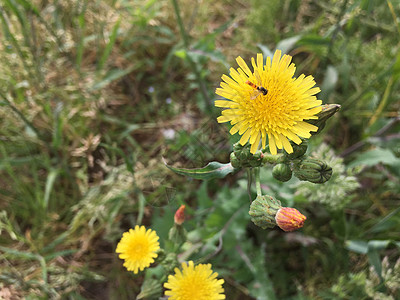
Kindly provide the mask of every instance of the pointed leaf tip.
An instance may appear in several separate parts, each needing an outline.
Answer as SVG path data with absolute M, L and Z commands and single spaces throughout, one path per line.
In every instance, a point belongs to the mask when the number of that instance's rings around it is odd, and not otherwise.
M 233 173 L 234 169 L 230 163 L 225 164 L 217 162 L 212 162 L 208 163 L 205 167 L 201 168 L 188 169 L 184 168 L 177 168 L 170 166 L 166 163 L 165 159 L 163 157 L 163 161 L 167 168 L 178 174 L 182 175 L 196 179 L 203 180 L 207 180 L 217 178 L 222 178 L 231 173 Z

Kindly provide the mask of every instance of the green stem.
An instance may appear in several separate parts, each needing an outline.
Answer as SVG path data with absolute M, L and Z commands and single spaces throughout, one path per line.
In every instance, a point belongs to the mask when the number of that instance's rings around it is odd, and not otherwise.
M 283 154 L 281 154 L 274 155 L 267 153 L 263 153 L 262 162 L 263 165 L 268 163 L 269 164 L 276 164 L 280 162 L 281 162 L 282 158 L 283 158 Z
M 256 185 L 257 196 L 262 196 L 262 193 L 260 181 L 260 168 L 256 167 L 258 168 L 254 168 L 255 179 Z
M 196 65 L 190 57 L 191 56 L 187 55 L 187 59 L 189 63 L 190 67 L 194 73 L 202 95 L 206 104 L 207 108 L 210 108 L 210 99 L 207 90 L 207 88 L 203 80 L 199 71 L 198 70 Z M 181 37 L 183 41 L 186 52 L 190 51 L 189 50 L 189 36 L 188 36 L 181 18 L 179 5 L 177 0 L 171 0 L 174 7 L 174 9 L 177 20 L 178 25 L 180 32 Z
M 247 184 L 247 191 L 249 198 L 251 204 L 252 201 L 251 189 L 252 177 L 252 173 L 250 168 L 246 168 L 247 174 L 248 183 Z

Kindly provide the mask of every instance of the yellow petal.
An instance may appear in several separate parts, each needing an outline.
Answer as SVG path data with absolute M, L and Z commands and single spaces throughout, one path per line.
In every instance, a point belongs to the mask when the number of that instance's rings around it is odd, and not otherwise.
M 282 135 L 280 135 L 280 141 L 282 142 L 283 146 L 283 147 L 288 154 L 293 153 L 293 149 L 290 143 L 287 139 L 287 138 Z
M 252 144 L 251 142 L 251 147 L 250 151 L 253 155 L 257 150 L 259 145 L 260 139 L 260 133 L 258 133 L 254 142 Z
M 276 155 L 277 154 L 277 150 L 276 146 L 275 139 L 272 134 L 268 134 L 269 144 L 270 153 L 273 155 Z
M 239 142 L 243 147 L 247 142 L 249 139 L 251 130 L 249 128 L 242 136 Z
M 240 56 L 236 58 L 236 60 L 241 69 L 246 73 L 246 75 L 250 77 L 252 74 L 251 70 L 249 68 L 245 62 L 242 57 L 240 57 Z
M 230 117 L 224 116 L 220 116 L 217 118 L 217 122 L 220 123 L 228 122 L 232 119 Z

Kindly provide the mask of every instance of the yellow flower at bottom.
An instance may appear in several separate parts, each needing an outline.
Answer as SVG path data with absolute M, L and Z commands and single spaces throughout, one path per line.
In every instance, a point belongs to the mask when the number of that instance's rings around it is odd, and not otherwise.
M 317 131 L 318 127 L 303 120 L 318 119 L 317 115 L 321 110 L 322 101 L 313 96 L 321 90 L 315 86 L 315 82 L 312 76 L 301 75 L 294 79 L 295 67 L 289 55 L 282 55 L 281 51 L 277 50 L 272 59 L 268 57 L 264 66 L 263 54 L 257 54 L 257 58 L 251 60 L 253 70 L 252 72 L 240 55 L 236 60 L 239 66 L 237 70 L 230 68 L 230 76 L 222 75 L 221 87 L 216 89 L 216 93 L 227 100 L 215 100 L 215 106 L 225 108 L 217 119 L 219 123 L 230 122 L 233 126 L 229 132 L 233 135 L 238 132 L 241 136 L 240 144 L 245 145 L 248 141 L 251 145 L 251 153 L 255 153 L 261 144 L 263 150 L 266 145 L 267 136 L 271 154 L 277 154 L 277 149 L 283 149 L 288 153 L 292 153 L 293 149 L 289 139 L 298 145 L 302 142 L 301 138 L 307 138 L 311 136 L 310 131 Z
M 116 248 L 116 253 L 120 253 L 118 258 L 125 260 L 124 265 L 128 271 L 133 271 L 136 275 L 140 269 L 141 271 L 150 265 L 158 255 L 156 252 L 160 249 L 158 240 L 159 238 L 155 232 L 151 229 L 147 230 L 144 226 L 140 226 L 136 225 L 135 229 L 131 229 L 127 232 L 123 233 L 122 237 Z
M 165 296 L 169 296 L 169 300 L 190 300 L 194 299 L 199 300 L 214 300 L 225 299 L 224 290 L 222 286 L 224 279 L 216 279 L 218 273 L 213 272 L 211 268 L 211 264 L 201 264 L 194 266 L 193 261 L 189 261 L 188 264 L 182 262 L 182 271 L 175 267 L 175 275 L 168 275 L 168 281 L 164 285 L 165 289 L 170 289 L 165 292 Z

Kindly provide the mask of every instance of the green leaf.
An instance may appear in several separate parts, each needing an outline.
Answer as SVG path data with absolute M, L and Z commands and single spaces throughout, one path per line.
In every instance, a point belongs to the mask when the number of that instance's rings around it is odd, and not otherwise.
M 369 241 L 368 242 L 368 250 L 382 250 L 389 246 L 392 241 L 390 240 L 371 240 Z
M 380 278 L 381 281 L 382 279 L 381 275 L 382 271 L 382 267 L 381 260 L 379 253 L 377 249 L 369 249 L 367 254 L 369 263 L 373 267 Z
M 32 260 L 36 260 L 38 259 L 38 255 L 34 253 L 23 251 L 16 250 L 11 248 L 0 246 L 0 251 L 1 251 L 11 256 L 17 257 L 21 259 Z
M 328 99 L 330 94 L 334 91 L 336 85 L 339 77 L 337 69 L 333 66 L 331 66 L 331 65 L 327 67 L 324 78 L 321 88 L 321 92 L 319 96 L 321 100 L 322 99 L 326 100 Z
M 349 240 L 345 242 L 345 247 L 349 250 L 358 253 L 362 254 L 366 254 L 368 251 L 368 243 L 364 241 L 350 240 Z
M 111 34 L 109 38 L 109 41 L 105 48 L 103 53 L 98 63 L 97 70 L 102 70 L 105 64 L 111 53 L 113 47 L 115 43 L 121 19 L 118 19 L 113 28 Z
M 261 49 L 262 53 L 263 51 L 264 61 L 268 56 L 272 58 L 273 56 L 273 54 L 271 50 L 266 46 L 262 44 L 257 44 L 257 46 Z
M 352 167 L 360 165 L 371 166 L 381 163 L 389 165 L 397 165 L 400 163 L 400 159 L 396 157 L 393 153 L 393 152 L 388 149 L 377 148 L 363 153 L 358 156 L 353 162 L 349 164 L 349 167 Z
M 345 242 L 346 248 L 351 251 L 362 254 L 366 254 L 370 265 L 373 266 L 376 272 L 382 281 L 381 273 L 382 271 L 381 257 L 380 259 L 379 251 L 386 249 L 389 245 L 393 244 L 399 246 L 397 241 L 389 240 L 375 240 L 365 241 L 349 240 Z
M 396 218 L 391 218 L 400 212 L 400 207 L 399 207 L 386 216 L 372 227 L 369 231 L 373 233 L 378 233 L 392 230 L 398 227 L 399 224 Z
M 51 169 L 48 175 L 46 182 L 44 198 L 44 206 L 47 210 L 51 192 L 52 192 L 55 181 L 58 175 L 60 170 L 58 169 Z
M 132 72 L 136 67 L 134 64 L 133 66 L 131 66 L 126 69 L 113 69 L 107 72 L 106 76 L 100 81 L 95 83 L 91 89 L 92 90 L 99 90 L 105 87 L 111 83 L 112 82 L 119 79 Z
M 212 162 L 208 164 L 202 168 L 189 169 L 181 168 L 175 168 L 168 165 L 164 160 L 165 165 L 171 170 L 176 173 L 182 175 L 190 177 L 196 179 L 207 180 L 215 178 L 222 178 L 231 173 L 234 172 L 234 169 L 230 163 L 223 164 L 218 162 Z
M 277 49 L 281 50 L 284 54 L 288 53 L 291 49 L 293 49 L 295 45 L 301 38 L 300 34 L 286 39 L 281 40 L 276 46 L 276 50 Z

